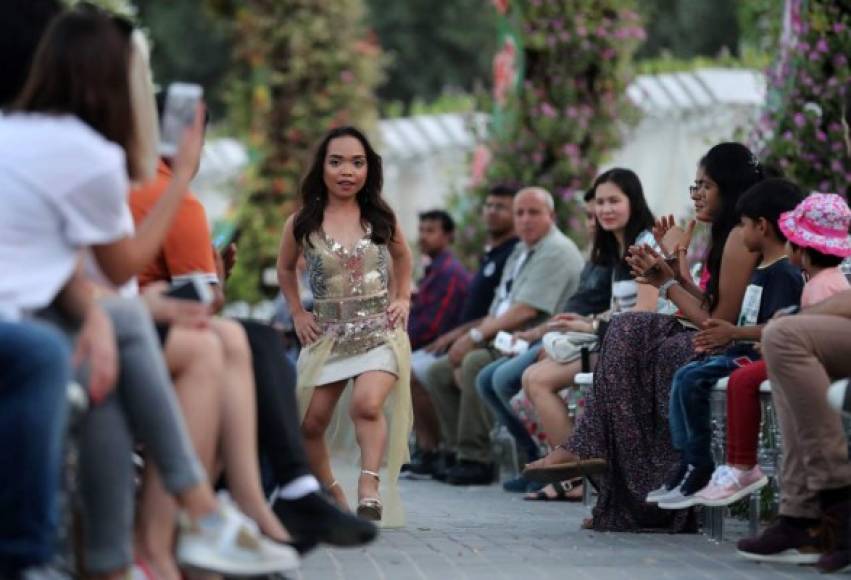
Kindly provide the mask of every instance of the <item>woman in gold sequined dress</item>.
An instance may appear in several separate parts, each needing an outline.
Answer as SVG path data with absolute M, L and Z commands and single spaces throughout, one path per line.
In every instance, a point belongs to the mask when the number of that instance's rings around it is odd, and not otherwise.
M 320 144 L 311 168 L 301 184 L 301 208 L 285 224 L 278 261 L 278 275 L 283 294 L 292 309 L 295 329 L 303 348 L 298 363 L 298 390 L 306 448 L 313 472 L 342 506 L 349 507 L 342 487 L 332 472 L 329 445 L 332 451 L 340 446 L 328 432 L 343 432 L 340 422 L 349 420 L 334 411 L 351 380 L 348 410 L 360 452 L 360 468 L 357 484 L 357 514 L 396 527 L 404 522 L 397 486 L 399 469 L 407 460 L 407 440 L 412 424 L 409 378 L 410 374 L 410 347 L 406 331 L 410 302 L 411 255 L 392 209 L 381 199 L 382 175 L 381 160 L 361 132 L 349 126 L 331 131 Z M 315 305 L 312 313 L 300 306 L 295 263 L 303 253 Z

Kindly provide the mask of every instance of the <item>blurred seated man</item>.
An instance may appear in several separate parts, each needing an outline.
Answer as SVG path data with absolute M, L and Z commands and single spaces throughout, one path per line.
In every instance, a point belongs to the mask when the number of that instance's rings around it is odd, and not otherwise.
M 408 330 L 413 352 L 412 358 L 421 366 L 434 358 L 422 349 L 459 324 L 468 290 L 470 275 L 463 266 L 453 255 L 450 248 L 454 237 L 455 225 L 450 215 L 441 209 L 420 213 L 418 245 L 423 256 L 429 260 L 412 298 Z M 414 414 L 414 425 L 418 448 L 416 455 L 433 455 L 437 449 L 439 430 L 437 419 L 429 395 L 417 379 L 417 374 L 413 371 L 411 384 Z

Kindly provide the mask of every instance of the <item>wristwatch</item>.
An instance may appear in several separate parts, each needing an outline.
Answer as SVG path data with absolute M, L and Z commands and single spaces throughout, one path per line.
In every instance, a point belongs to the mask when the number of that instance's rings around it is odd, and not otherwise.
M 660 298 L 667 300 L 668 298 L 668 292 L 672 286 L 680 284 L 675 278 L 670 278 L 662 284 L 659 288 L 659 294 Z
M 484 342 L 484 336 L 482 332 L 477 328 L 471 328 L 468 333 L 471 340 L 476 344 L 480 344 Z

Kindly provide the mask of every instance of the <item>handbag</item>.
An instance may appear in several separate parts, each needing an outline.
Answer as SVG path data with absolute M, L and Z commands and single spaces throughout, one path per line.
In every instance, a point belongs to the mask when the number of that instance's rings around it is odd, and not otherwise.
M 591 351 L 596 348 L 598 343 L 598 338 L 596 334 L 580 332 L 548 332 L 543 336 L 542 341 L 543 347 L 548 357 L 558 363 L 563 364 L 571 362 L 580 358 L 583 349 Z

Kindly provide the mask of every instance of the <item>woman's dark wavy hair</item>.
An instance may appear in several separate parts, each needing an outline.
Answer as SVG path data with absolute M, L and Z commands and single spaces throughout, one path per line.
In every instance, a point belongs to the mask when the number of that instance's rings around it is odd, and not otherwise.
M 605 183 L 612 183 L 625 194 L 629 201 L 630 207 L 630 216 L 625 228 L 624 236 L 625 246 L 624 250 L 634 243 L 638 235 L 643 231 L 651 229 L 654 224 L 654 217 L 647 204 L 639 177 L 631 169 L 619 168 L 614 168 L 600 174 L 593 183 L 592 190 L 595 194 L 598 187 Z M 591 256 L 592 260 L 595 264 L 613 267 L 623 263 L 625 252 L 621 251 L 614 233 L 605 230 L 597 223 Z
M 717 215 L 713 216 L 710 232 L 710 241 L 705 260 L 705 265 L 709 272 L 709 280 L 705 296 L 710 312 L 718 305 L 721 262 L 725 244 L 730 232 L 739 223 L 739 215 L 736 209 L 738 201 L 742 194 L 752 186 L 764 179 L 764 172 L 758 159 L 746 146 L 736 142 L 725 142 L 712 147 L 700 161 L 699 165 L 708 177 L 718 185 L 720 206 Z
M 358 140 L 364 148 L 367 164 L 367 174 L 365 184 L 356 196 L 361 213 L 361 221 L 363 225 L 369 224 L 372 230 L 371 239 L 375 244 L 386 244 L 394 238 L 396 223 L 395 214 L 381 196 L 383 181 L 382 159 L 374 150 L 364 134 L 355 127 L 345 126 L 330 130 L 318 145 L 310 168 L 302 180 L 300 187 L 300 208 L 294 220 L 294 236 L 298 242 L 310 244 L 310 235 L 320 229 L 328 201 L 328 192 L 324 179 L 324 166 L 329 144 L 332 140 L 343 137 L 352 137 Z

